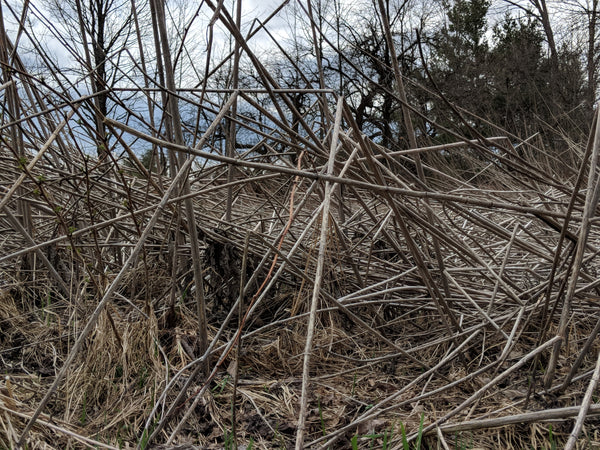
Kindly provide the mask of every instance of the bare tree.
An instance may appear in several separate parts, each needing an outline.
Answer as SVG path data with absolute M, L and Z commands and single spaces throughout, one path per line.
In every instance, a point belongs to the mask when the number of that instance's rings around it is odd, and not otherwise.
M 78 52 L 73 55 L 80 67 L 82 73 L 88 76 L 89 88 L 94 95 L 93 105 L 94 109 L 95 139 L 99 158 L 105 158 L 109 149 L 108 139 L 103 119 L 110 113 L 108 88 L 114 87 L 121 75 L 117 68 L 121 54 L 126 47 L 133 33 L 133 16 L 130 12 L 131 4 L 130 0 L 89 0 L 85 2 L 81 0 L 45 0 L 50 12 L 63 26 L 70 39 L 77 45 L 73 48 Z
M 600 19 L 599 0 L 569 0 L 562 3 L 561 8 L 568 18 L 568 22 L 573 36 L 575 36 L 580 47 L 581 54 L 585 55 L 586 89 L 586 100 L 590 111 L 596 101 L 598 85 L 598 68 L 600 44 L 599 42 L 600 26 L 599 21 Z

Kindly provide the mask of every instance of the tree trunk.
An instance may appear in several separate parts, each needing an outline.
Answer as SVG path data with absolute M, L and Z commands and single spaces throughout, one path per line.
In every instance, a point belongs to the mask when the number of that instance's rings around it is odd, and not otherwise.
M 597 85 L 596 72 L 596 56 L 595 54 L 596 38 L 597 14 L 598 0 L 593 0 L 591 11 L 588 11 L 588 38 L 587 61 L 587 95 L 588 107 L 591 112 L 595 102 Z

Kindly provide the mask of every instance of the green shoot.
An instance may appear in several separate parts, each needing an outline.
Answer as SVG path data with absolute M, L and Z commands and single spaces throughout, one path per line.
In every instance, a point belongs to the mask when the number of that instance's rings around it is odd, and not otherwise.
M 420 450 L 421 446 L 423 429 L 424 419 L 424 414 L 423 412 L 421 416 L 420 423 L 417 438 L 416 445 L 416 449 L 419 450 Z
M 352 450 L 358 450 L 358 435 L 355 435 L 351 438 L 351 442 Z
M 321 425 L 321 427 L 323 435 L 324 437 L 326 434 L 325 425 L 322 408 L 320 403 L 320 399 L 318 399 L 318 407 Z

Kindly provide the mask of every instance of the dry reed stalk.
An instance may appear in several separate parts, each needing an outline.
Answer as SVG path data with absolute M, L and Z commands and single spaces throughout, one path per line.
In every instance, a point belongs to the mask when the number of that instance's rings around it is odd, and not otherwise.
M 315 280 L 313 286 L 309 318 L 307 327 L 302 376 L 302 383 L 300 403 L 300 409 L 298 419 L 298 428 L 295 445 L 297 450 L 301 450 L 304 446 L 305 425 L 308 401 L 308 388 L 310 380 L 310 355 L 312 351 L 312 344 L 314 336 L 318 301 L 321 295 L 322 278 L 325 260 L 325 254 L 328 246 L 329 224 L 329 216 L 333 187 L 328 181 L 325 186 L 323 205 L 321 209 L 321 226 L 319 244 L 317 267 L 315 273 Z M 333 174 L 335 158 L 337 149 L 343 110 L 343 97 L 339 97 L 337 105 L 334 127 L 331 142 L 330 153 L 327 168 L 327 175 Z
M 194 208 L 191 198 L 187 197 L 184 201 L 187 222 L 187 226 L 191 249 L 194 282 L 196 287 L 195 296 L 198 321 L 197 340 L 197 350 L 202 355 L 208 346 L 208 337 L 206 311 L 206 305 L 204 295 L 203 272 L 203 264 L 200 254 L 197 225 Z M 169 91 L 175 92 L 176 87 L 174 78 L 175 74 L 172 64 L 165 18 L 165 4 L 155 3 L 156 19 L 158 25 L 159 34 L 158 38 L 162 44 L 166 86 Z M 174 135 L 174 142 L 181 147 L 184 143 L 182 127 L 177 98 L 173 95 L 169 94 L 167 98 Z M 190 154 L 180 153 L 178 157 L 178 164 L 182 167 L 187 164 L 190 169 L 194 159 Z M 185 197 L 190 194 L 190 184 L 187 172 L 182 179 L 182 192 Z M 231 101 L 226 103 L 231 108 L 235 108 L 238 96 L 234 93 Z M 203 376 L 208 376 L 209 370 L 208 363 L 204 362 Z M 200 143 L 206 139 L 200 139 Z M 172 165 L 176 161 L 171 161 Z
M 546 388 L 550 387 L 558 363 L 559 353 L 563 343 L 567 338 L 567 324 L 572 312 L 571 307 L 577 283 L 579 278 L 587 242 L 590 231 L 590 220 L 594 216 L 600 197 L 600 176 L 597 175 L 600 146 L 600 120 L 596 119 L 596 126 L 593 130 L 589 141 L 593 141 L 590 158 L 590 165 L 588 178 L 586 198 L 580 226 L 576 250 L 573 260 L 572 270 L 570 275 L 566 294 L 562 306 L 558 334 L 562 339 L 554 346 L 544 379 L 544 384 Z
M 600 376 L 600 352 L 599 352 L 595 368 L 583 399 L 582 399 L 578 414 L 573 428 L 565 445 L 565 450 L 572 450 L 576 445 L 584 422 L 590 411 L 592 402 L 592 397 L 597 387 Z
M 77 441 L 84 445 L 91 446 L 113 450 L 118 450 L 118 448 L 90 438 L 69 429 L 65 427 L 59 426 L 54 423 L 54 418 L 49 417 L 48 419 L 44 420 L 37 418 L 36 423 L 62 434 L 72 437 Z M 31 419 L 30 415 L 8 408 L 0 404 L 0 409 L 11 415 L 27 420 Z M 16 434 L 15 438 L 19 438 Z
M 401 103 L 403 120 L 405 129 L 408 136 L 410 149 L 418 149 L 415 131 L 408 106 L 408 101 L 402 75 L 398 61 L 385 5 L 382 0 L 378 0 L 379 14 L 381 19 L 394 74 L 396 86 Z M 444 295 L 448 298 L 449 292 L 448 282 L 446 279 L 444 263 L 441 253 L 440 243 L 435 235 L 432 235 L 433 249 L 441 279 Z M 423 166 L 421 162 L 421 152 L 415 152 L 413 155 L 418 178 L 423 187 L 427 187 Z M 431 209 L 427 207 L 428 222 L 433 223 L 433 213 Z M 429 251 L 425 245 L 424 252 L 430 259 Z
M 485 419 L 473 420 L 460 423 L 441 425 L 438 429 L 447 433 L 451 433 L 463 431 L 483 429 L 506 426 L 513 424 L 552 421 L 559 419 L 566 420 L 579 414 L 582 409 L 578 406 L 573 407 L 559 408 L 525 413 L 489 419 Z M 595 404 L 590 406 L 589 412 L 595 415 L 600 414 L 600 405 Z
M 39 248 L 35 248 L 34 252 L 48 270 L 50 275 L 57 283 L 63 296 L 68 299 L 70 292 L 70 288 L 59 274 L 43 252 Z M 3 207 L 4 213 L 12 226 L 16 230 L 21 234 L 27 243 L 33 247 L 37 247 L 34 240 L 8 207 Z

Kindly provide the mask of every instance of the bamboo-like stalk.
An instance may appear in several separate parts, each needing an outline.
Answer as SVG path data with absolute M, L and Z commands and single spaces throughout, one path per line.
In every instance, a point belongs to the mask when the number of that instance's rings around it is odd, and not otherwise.
M 195 214 L 192 200 L 188 197 L 184 201 L 191 251 L 195 288 L 195 296 L 198 319 L 198 343 L 197 347 L 199 354 L 203 354 L 208 346 L 208 329 L 204 291 L 203 263 L 201 259 Z M 174 71 L 172 66 L 164 9 L 164 3 L 154 5 L 157 15 L 158 28 L 162 45 L 166 84 L 171 93 L 175 91 Z M 168 95 L 168 102 L 174 134 L 174 142 L 181 147 L 184 141 L 182 128 L 177 99 L 174 95 Z M 179 153 L 179 164 L 183 167 L 184 163 L 189 169 L 194 160 L 193 156 L 183 153 Z M 185 196 L 190 194 L 190 187 L 189 178 L 187 174 L 182 180 L 182 192 Z M 204 362 L 204 376 L 208 376 L 209 370 L 208 363 Z M 237 95 L 232 95 L 232 106 L 236 104 Z
M 227 128 L 228 136 L 226 144 L 226 155 L 231 158 L 235 158 L 236 148 L 237 132 L 235 122 L 237 115 L 237 101 L 233 103 L 230 118 L 227 123 Z M 239 87 L 240 42 L 236 39 L 234 43 L 234 48 L 232 74 L 232 88 L 236 91 Z M 225 221 L 230 223 L 232 216 L 233 189 L 230 186 L 227 190 L 227 202 L 225 216 Z M 236 7 L 236 27 L 241 31 L 242 9 L 242 0 L 237 0 Z M 234 170 L 233 166 L 228 165 L 227 182 L 229 183 L 233 182 Z
M 7 108 L 6 109 L 11 121 L 14 122 L 20 118 L 22 108 L 20 102 L 17 86 L 13 79 L 12 62 L 9 58 L 9 53 L 10 43 L 5 27 L 4 14 L 0 10 L 0 62 L 3 82 L 6 86 L 5 91 Z M 20 169 L 27 160 L 22 131 L 15 122 L 9 128 L 10 136 L 10 140 L 7 144 L 16 156 L 15 161 Z M 17 213 L 20 217 L 25 232 L 31 237 L 34 233 L 31 209 L 24 197 L 20 198 L 17 203 Z M 25 269 L 29 270 L 33 269 L 33 262 L 29 255 L 24 255 Z M 17 186 L 21 183 L 15 183 L 11 189 L 12 192 L 18 191 L 23 194 L 22 189 Z M 0 203 L 0 209 L 7 202 L 3 199 Z
M 42 158 L 44 154 L 50 147 L 59 134 L 66 125 L 68 121 L 73 115 L 77 108 L 74 108 L 68 113 L 66 117 L 59 125 L 43 146 L 40 148 L 35 156 L 27 165 L 22 168 L 23 172 L 15 182 L 11 186 L 0 201 L 0 210 L 2 210 L 9 202 L 12 197 L 27 177 L 29 172 L 31 172 L 34 167 Z
M 565 450 L 571 450 L 575 447 L 585 419 L 588 415 L 592 403 L 592 399 L 600 378 L 600 352 L 599 352 L 595 368 L 579 410 L 576 421 L 565 446 Z
M 547 388 L 551 385 L 558 362 L 559 354 L 562 345 L 567 338 L 567 326 L 572 312 L 571 306 L 579 277 L 588 238 L 590 232 L 591 220 L 595 213 L 600 197 L 600 176 L 598 173 L 598 163 L 600 156 L 600 120 L 596 120 L 596 128 L 592 131 L 593 141 L 588 178 L 586 199 L 580 227 L 576 251 L 567 289 L 562 306 L 558 331 L 558 335 L 561 339 L 554 346 L 544 379 L 544 383 Z
M 489 419 L 481 419 L 452 424 L 441 425 L 438 429 L 443 432 L 450 433 L 478 430 L 511 425 L 516 424 L 536 423 L 548 421 L 565 420 L 577 415 L 581 410 L 581 406 L 568 407 L 544 410 L 512 415 Z M 589 412 L 595 415 L 600 414 L 600 404 L 590 405 Z
M 321 212 L 321 225 L 317 265 L 311 300 L 310 312 L 306 335 L 302 376 L 302 385 L 300 403 L 300 409 L 298 417 L 298 423 L 295 446 L 297 450 L 304 448 L 305 425 L 306 419 L 308 400 L 308 391 L 310 380 L 310 357 L 315 329 L 318 302 L 321 295 L 321 289 L 323 278 L 323 272 L 325 261 L 325 255 L 327 250 L 329 230 L 329 216 L 333 186 L 330 182 L 326 182 L 325 187 L 323 205 Z M 330 154 L 327 167 L 327 172 L 330 176 L 333 172 L 336 153 L 338 145 L 339 132 L 341 124 L 343 112 L 343 97 L 339 97 L 336 108 L 336 113 L 333 131 L 331 141 Z

